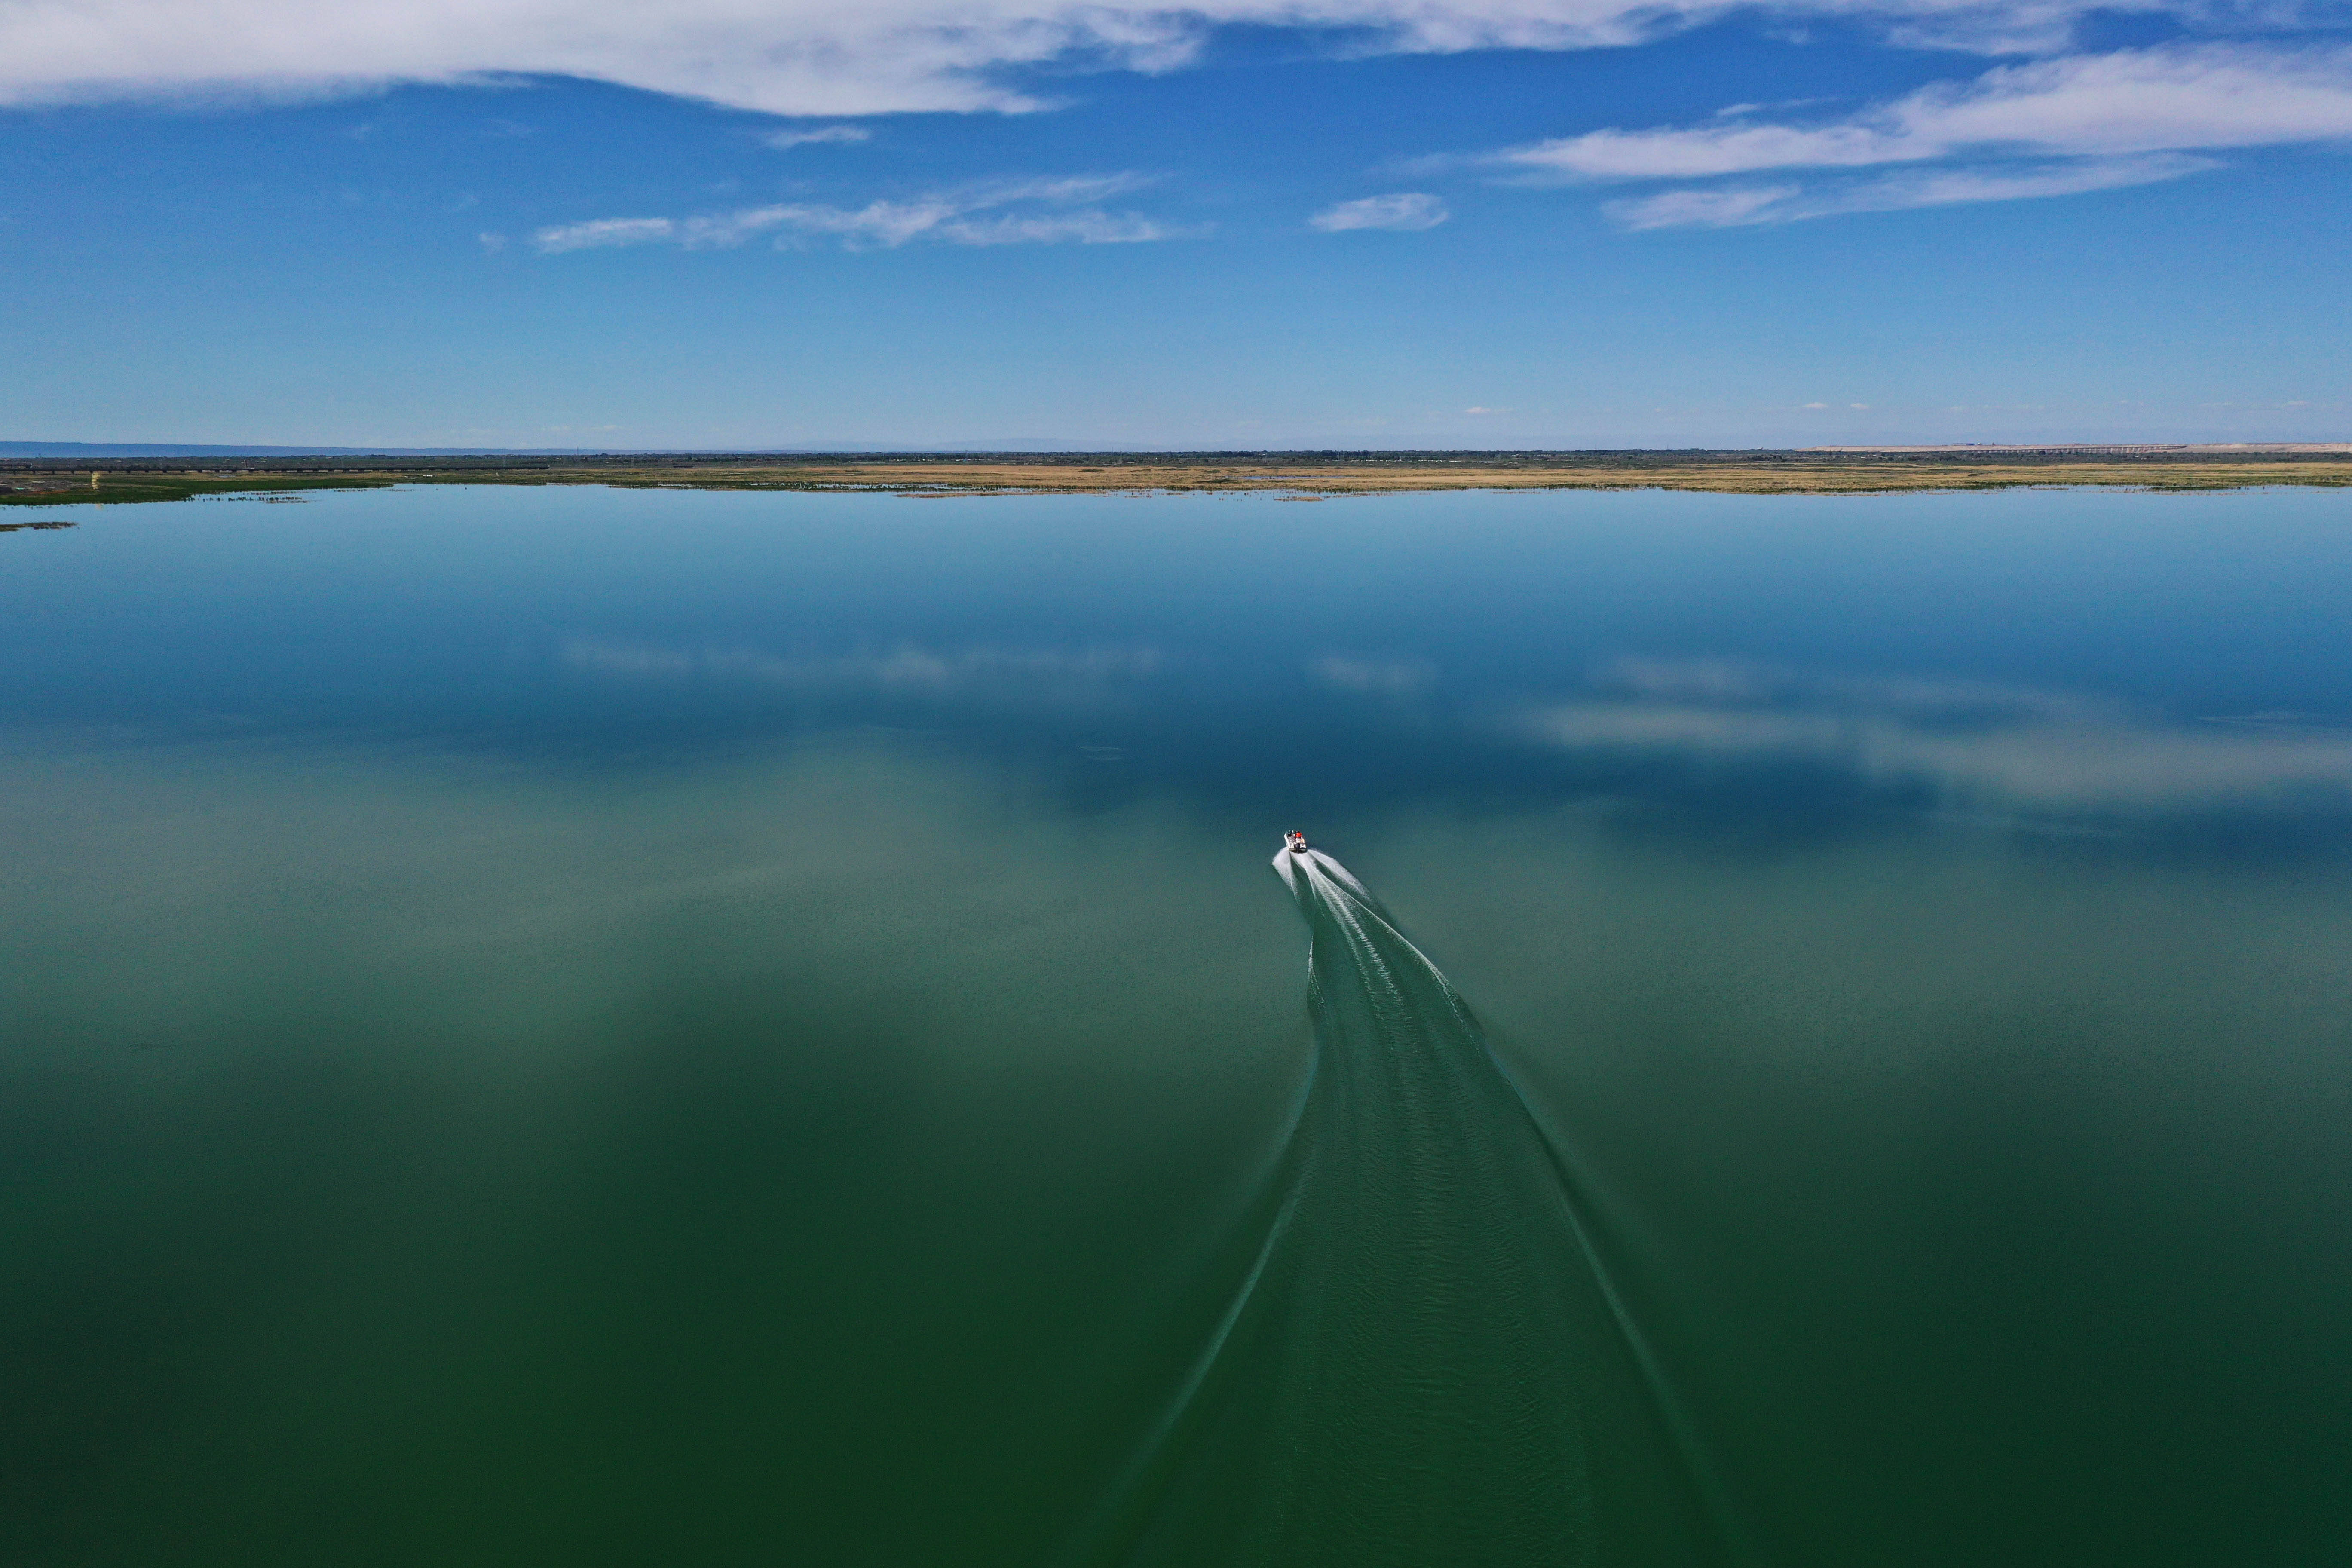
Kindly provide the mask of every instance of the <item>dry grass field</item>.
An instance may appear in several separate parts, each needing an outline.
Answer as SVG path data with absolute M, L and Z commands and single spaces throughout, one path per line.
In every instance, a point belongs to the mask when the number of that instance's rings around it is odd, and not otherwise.
M 1827 460 L 1806 463 L 1576 466 L 1450 464 L 1288 466 L 1280 464 L 1134 463 L 1093 467 L 1031 464 L 1009 460 L 918 464 L 850 463 L 767 470 L 753 468 L 546 477 L 545 482 L 868 491 L 921 494 L 1278 491 L 1317 496 L 1464 489 L 1665 489 L 1750 494 L 1825 494 L 2096 485 L 2157 489 L 2211 489 L 2277 485 L 2352 486 L 2352 463 L 2073 463 L 2033 466 L 1927 462 L 1896 466 Z

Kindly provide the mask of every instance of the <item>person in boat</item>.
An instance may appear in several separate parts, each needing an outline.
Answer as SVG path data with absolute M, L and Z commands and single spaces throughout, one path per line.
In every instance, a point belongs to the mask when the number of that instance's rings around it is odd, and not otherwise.
M 1303 854 L 1307 852 L 1307 843 L 1303 832 L 1293 830 L 1285 836 L 1286 847 L 1294 854 Z

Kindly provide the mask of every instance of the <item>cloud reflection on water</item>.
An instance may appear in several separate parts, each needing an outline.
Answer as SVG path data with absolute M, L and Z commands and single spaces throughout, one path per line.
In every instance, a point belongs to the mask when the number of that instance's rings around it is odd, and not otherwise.
M 1714 765 L 1802 762 L 1850 770 L 1870 786 L 1929 786 L 1954 804 L 2005 805 L 2026 810 L 2159 812 L 2352 797 L 2352 731 L 2284 723 L 2279 714 L 2210 721 L 2194 727 L 2167 722 L 2108 700 L 1975 681 L 1822 675 L 1733 660 L 1624 658 L 1605 668 L 1593 699 L 1533 708 L 1517 720 L 1521 733 L 1570 752 L 1667 753 Z
M 569 668 L 610 677 L 749 682 L 811 692 L 879 692 L 943 700 L 970 696 L 1084 700 L 1101 698 L 1118 685 L 1155 675 L 1165 662 L 1158 650 L 1145 647 L 1093 647 L 1075 649 L 977 647 L 941 652 L 907 642 L 882 652 L 863 650 L 837 655 L 782 655 L 750 647 L 688 647 L 574 637 L 562 644 L 559 658 Z
M 1352 657 L 1335 653 L 1309 661 L 1307 672 L 1318 683 L 1339 691 L 1403 699 L 1417 696 L 1428 690 L 1437 679 L 1437 668 L 1426 660 Z

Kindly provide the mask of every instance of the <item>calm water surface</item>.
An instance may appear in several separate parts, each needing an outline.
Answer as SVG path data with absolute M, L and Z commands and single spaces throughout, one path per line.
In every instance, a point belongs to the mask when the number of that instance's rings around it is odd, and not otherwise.
M 953 500 L 434 488 L 425 490 L 74 510 L 75 530 L 0 533 L 0 1559 L 14 1563 L 2294 1564 L 2340 1562 L 2352 1502 L 2352 497 L 2324 492 L 1799 499 L 1636 495 Z M 1285 884 L 1267 859 L 1294 825 L 1332 857 Z

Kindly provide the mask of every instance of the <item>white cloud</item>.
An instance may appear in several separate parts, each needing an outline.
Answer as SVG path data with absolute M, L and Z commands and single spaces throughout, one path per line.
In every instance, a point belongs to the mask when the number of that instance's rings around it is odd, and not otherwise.
M 2120 51 L 1995 68 L 1969 83 L 1937 83 L 1840 121 L 1811 125 L 1757 123 L 1746 120 L 1639 131 L 1607 129 L 1507 150 L 1480 162 L 1528 174 L 1586 180 L 1682 179 L 1799 168 L 1850 168 L 1942 160 L 1965 153 L 2105 157 L 2352 139 L 2352 48 L 2207 44 Z
M 2051 197 L 2168 181 L 2220 166 L 2214 160 L 2192 156 L 2159 154 L 2141 157 L 2090 159 L 2067 163 L 2018 167 L 1968 167 L 1911 173 L 1864 184 L 1822 198 L 1821 212 L 1889 210 L 1982 202 Z
M 2352 141 L 2352 47 L 2201 43 L 2126 50 L 1994 68 L 1971 81 L 1938 83 L 1842 119 L 1812 123 L 1759 121 L 1755 106 L 1738 105 L 1701 124 L 1642 130 L 1611 128 L 1504 150 L 1465 162 L 1530 180 L 1601 182 L 1702 179 L 1802 170 L 1828 172 L 1827 183 L 1692 185 L 1606 205 L 1611 217 L 1630 229 L 1747 226 L 1852 213 L 2068 195 L 2172 180 L 2220 166 L 2208 153 L 2227 149 Z M 1915 165 L 1858 179 L 1860 170 Z
M 956 244 L 971 246 L 1040 243 L 1120 244 L 1195 237 L 1207 231 L 1203 227 L 1177 228 L 1133 215 L 1115 215 L 1094 209 L 1064 215 L 1033 217 L 1006 216 L 982 221 L 959 220 L 940 226 L 940 235 Z
M 918 110 L 1026 110 L 1040 103 L 1003 79 L 1006 69 L 1049 64 L 1164 71 L 1189 65 L 1215 27 L 1236 25 L 1345 30 L 1355 52 L 1445 52 L 1490 47 L 1559 49 L 1629 44 L 1740 8 L 1725 0 L 0 0 L 0 103 L 187 96 L 306 97 L 405 82 L 483 82 L 536 74 L 580 77 L 788 116 L 831 116 Z M 2057 47 L 2091 0 L 1781 0 L 1772 14 L 1859 18 L 1911 43 L 1999 51 Z M 2214 0 L 2123 0 L 2122 9 L 2199 12 Z
M 1324 232 L 1372 229 L 1409 231 L 1426 230 L 1445 222 L 1450 215 L 1443 200 L 1429 193 L 1411 192 L 1378 195 L 1339 203 L 1309 218 L 1310 226 Z
M 702 220 L 697 235 L 709 234 L 708 240 L 688 239 L 688 245 L 720 246 L 739 243 L 743 237 L 781 227 L 795 232 L 839 237 L 851 247 L 877 246 L 893 248 L 924 233 L 937 229 L 961 210 L 953 202 L 933 196 L 903 203 L 878 199 L 855 210 L 819 205 L 789 204 L 745 211 L 723 217 Z
M 1774 186 L 1673 190 L 1645 198 L 1605 204 L 1604 210 L 1624 227 L 1639 230 L 1670 226 L 1694 226 L 1722 227 L 1770 220 L 1764 216 L 1802 194 L 1801 185 L 1789 184 Z
M 1907 172 L 1810 190 L 1794 184 L 1760 188 L 1675 189 L 1651 197 L 1604 203 L 1604 210 L 1622 226 L 1637 230 L 1691 226 L 1723 227 L 1790 222 L 1851 213 L 1904 210 L 1972 203 L 2053 197 L 2167 181 L 2218 166 L 2213 161 L 2179 153 L 2132 158 L 2090 159 L 2042 165 L 1965 167 Z
M 607 218 L 538 229 L 533 241 L 541 251 L 551 254 L 578 249 L 625 247 L 670 238 L 677 226 L 667 218 L 622 219 Z
M 1034 201 L 1064 205 L 1104 200 L 1155 184 L 1156 176 L 1132 172 L 1116 174 L 985 182 L 961 188 L 959 198 L 977 206 L 996 206 L 1022 201 Z
M 975 220 L 971 215 L 1019 206 L 1061 208 L 1114 195 L 1150 183 L 1149 177 L 1131 174 L 986 183 L 898 201 L 878 199 L 856 208 L 802 203 L 780 204 L 690 218 L 607 218 L 541 228 L 533 242 L 544 255 L 589 248 L 670 243 L 690 249 L 727 248 L 761 235 L 830 237 L 852 247 L 896 247 L 920 237 L 969 246 L 1072 242 L 1084 244 L 1132 243 L 1197 236 L 1206 229 L 1175 227 L 1129 214 L 1114 214 L 1090 207 L 1076 211 L 1013 212 Z
M 856 143 L 869 140 L 872 133 L 867 128 L 853 124 L 834 124 L 804 130 L 780 130 L 768 132 L 759 138 L 764 144 L 779 151 L 803 145 Z

